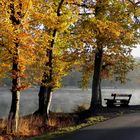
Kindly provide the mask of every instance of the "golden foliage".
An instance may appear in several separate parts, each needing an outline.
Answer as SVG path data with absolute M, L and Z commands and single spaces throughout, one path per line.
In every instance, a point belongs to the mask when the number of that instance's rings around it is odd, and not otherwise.
M 16 49 L 15 44 L 18 43 L 18 48 L 19 56 L 17 57 L 15 62 L 19 64 L 18 71 L 11 75 L 14 77 L 18 76 L 22 79 L 23 83 L 32 83 L 41 82 L 41 78 L 45 70 L 48 73 L 50 69 L 53 69 L 53 79 L 51 83 L 54 87 L 59 87 L 60 85 L 61 78 L 66 75 L 70 70 L 75 68 L 79 70 L 83 69 L 83 77 L 87 78 L 86 77 L 87 72 L 91 73 L 93 67 L 94 59 L 93 60 L 95 51 L 98 46 L 96 41 L 98 40 L 104 49 L 104 53 L 109 53 L 115 55 L 119 55 L 122 50 L 121 48 L 125 49 L 124 45 L 125 46 L 130 46 L 130 48 L 138 41 L 136 38 L 136 27 L 132 18 L 132 15 L 139 15 L 139 9 L 133 6 L 128 2 L 123 3 L 117 0 L 112 1 L 108 0 L 101 1 L 101 0 L 94 2 L 93 6 L 89 6 L 90 2 L 85 3 L 80 0 L 65 0 L 58 12 L 58 8 L 61 1 L 59 0 L 46 0 L 48 1 L 40 0 L 22 0 L 24 1 L 18 0 L 7 0 L 9 1 L 3 0 L 0 3 L 0 51 L 1 63 L 2 67 L 0 69 L 1 72 L 0 77 L 5 77 L 5 74 L 10 72 L 13 57 L 16 53 Z M 49 61 L 47 53 L 48 50 L 52 50 L 53 54 L 53 58 L 52 62 L 53 68 L 43 65 Z M 12 23 L 11 16 L 14 16 L 15 19 L 21 23 L 16 25 Z M 9 5 L 14 5 L 14 15 L 9 7 Z M 94 15 L 87 15 L 86 12 L 90 12 Z M 83 4 L 88 6 L 85 8 L 81 6 Z M 106 58 L 106 61 L 111 61 L 111 59 Z M 56 35 L 54 36 L 53 34 L 56 29 Z M 54 43 L 52 48 L 51 44 L 52 41 Z M 111 63 L 115 63 L 112 59 Z M 87 77 L 91 77 L 89 73 Z M 27 80 L 29 82 L 24 82 Z

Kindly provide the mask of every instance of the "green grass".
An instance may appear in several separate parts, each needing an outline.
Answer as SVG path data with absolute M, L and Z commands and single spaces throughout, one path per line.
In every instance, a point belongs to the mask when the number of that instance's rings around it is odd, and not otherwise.
M 95 116 L 97 117 L 92 117 L 88 118 L 84 121 L 85 122 L 78 125 L 67 127 L 63 128 L 59 128 L 57 131 L 49 133 L 43 135 L 30 138 L 27 139 L 29 140 L 51 140 L 51 139 L 56 137 L 62 135 L 75 131 L 79 130 L 80 129 L 88 126 L 95 125 L 95 124 L 106 120 L 109 119 L 102 116 Z

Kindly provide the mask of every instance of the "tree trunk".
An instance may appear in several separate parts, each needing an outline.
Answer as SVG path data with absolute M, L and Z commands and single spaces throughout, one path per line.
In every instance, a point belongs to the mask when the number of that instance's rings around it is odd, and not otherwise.
M 47 50 L 47 56 L 49 59 L 47 63 L 46 62 L 46 67 L 49 67 L 49 69 L 48 73 L 44 72 L 42 81 L 39 92 L 38 97 L 39 95 L 39 107 L 37 111 L 36 110 L 34 114 L 37 115 L 41 116 L 43 120 L 44 123 L 46 123 L 48 119 L 49 115 L 50 105 L 52 97 L 52 84 L 51 86 L 52 78 L 52 61 L 53 57 L 52 59 L 53 54 L 52 50 Z M 54 44 L 54 40 L 53 39 L 52 44 Z
M 39 95 L 38 93 L 39 97 L 39 106 L 38 110 L 33 114 L 41 115 L 42 116 L 45 123 L 47 122 L 49 115 L 50 106 L 52 97 L 52 92 L 53 86 L 51 85 L 52 83 L 53 68 L 52 64 L 53 56 L 53 50 L 55 42 L 56 34 L 57 34 L 57 30 L 55 28 L 52 35 L 53 37 L 53 38 L 50 43 L 50 49 L 47 49 L 46 56 L 47 58 L 48 56 L 48 62 L 44 65 L 47 67 L 49 67 L 49 69 L 48 73 L 44 72 L 42 82 L 40 88 Z M 60 15 L 60 10 L 64 1 L 65 0 L 61 0 L 58 6 L 57 13 L 58 18 Z
M 18 126 L 19 116 L 19 106 L 20 96 L 20 92 L 18 91 L 13 91 L 12 94 L 12 102 L 11 107 L 8 118 L 8 122 L 7 129 L 8 133 L 15 132 L 19 131 L 18 130 Z
M 43 113 L 44 117 L 45 118 L 47 119 L 45 120 L 44 121 L 44 123 L 47 123 L 47 121 L 45 121 L 48 120 L 49 116 L 50 108 L 52 97 L 52 91 L 51 87 L 48 87 L 47 90 L 47 94 L 45 94 L 44 107 L 44 112 L 43 110 L 44 114 Z
M 19 88 L 20 84 L 20 80 L 18 66 L 20 64 L 16 63 L 18 62 L 19 51 L 18 53 L 18 44 L 16 44 L 16 53 L 14 57 L 13 58 L 13 64 L 12 73 L 13 71 L 12 76 L 13 76 L 12 83 L 12 91 L 11 89 L 12 94 L 12 98 L 11 107 L 8 118 L 7 132 L 9 133 L 10 132 L 16 132 L 18 131 L 18 127 L 19 113 L 19 109 L 20 93 Z
M 19 58 L 19 53 L 20 41 L 18 37 L 13 39 L 14 47 L 12 50 L 13 59 L 12 64 L 12 88 L 11 90 L 12 94 L 12 98 L 11 107 L 8 118 L 7 132 L 17 132 L 18 130 L 19 112 L 20 93 L 20 89 L 21 83 L 20 79 Z M 22 14 L 22 2 L 20 1 L 17 3 L 16 4 L 14 0 L 11 0 L 10 4 L 9 2 L 9 11 L 7 11 L 9 14 L 9 19 L 11 22 L 14 28 L 13 32 L 14 31 L 18 31 L 18 25 L 20 25 L 22 20 L 21 19 L 23 15 Z M 17 10 L 17 8 L 19 5 L 19 10 Z
M 100 92 L 100 80 L 101 76 L 100 78 L 101 73 L 102 61 L 103 50 L 102 47 L 101 48 L 97 48 L 97 53 L 96 51 L 95 56 L 94 71 L 92 85 L 92 96 L 90 106 L 90 110 L 93 111 L 91 110 L 97 111 L 95 110 L 99 108 L 97 107 L 101 107 L 101 96 L 99 90 Z
M 93 109 L 96 113 L 96 110 L 101 107 L 101 88 L 100 86 L 101 82 L 100 84 L 101 77 L 102 61 L 103 53 L 103 49 L 102 38 L 101 36 L 102 34 L 99 29 L 99 32 L 96 37 L 97 49 L 96 48 L 97 52 L 95 54 L 94 72 L 93 74 L 92 89 L 92 95 L 90 107 L 91 112 Z M 95 18 L 99 20 L 105 19 L 104 18 L 105 14 L 104 10 L 105 12 L 105 7 L 103 3 L 103 0 L 98 0 L 97 2 L 96 0 L 95 13 Z M 100 90 L 100 94 L 99 92 Z
M 33 114 L 35 114 L 43 116 L 47 115 L 47 119 L 48 118 L 49 110 L 52 97 L 52 91 L 51 87 L 48 87 L 41 85 L 40 88 L 38 96 L 39 96 L 39 106 L 38 110 Z
M 99 103 L 102 107 L 102 97 L 101 84 L 101 80 L 100 78 L 99 87 Z

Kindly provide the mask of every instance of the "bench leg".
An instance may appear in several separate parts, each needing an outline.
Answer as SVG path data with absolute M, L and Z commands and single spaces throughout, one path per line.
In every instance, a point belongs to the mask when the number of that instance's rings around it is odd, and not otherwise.
M 121 104 L 120 106 L 124 107 L 128 107 L 129 102 L 125 100 L 123 100 L 122 99 Z
M 114 101 L 107 101 L 106 105 L 107 103 L 107 107 L 115 107 L 114 103 L 116 102 Z

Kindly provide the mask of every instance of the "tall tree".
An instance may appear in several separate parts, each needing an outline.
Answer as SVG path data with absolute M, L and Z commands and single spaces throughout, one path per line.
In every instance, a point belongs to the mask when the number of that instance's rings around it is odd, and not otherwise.
M 91 59 L 86 59 L 89 63 L 87 64 L 90 64 L 89 60 L 92 60 L 94 65 L 92 69 L 93 71 L 92 92 L 92 96 L 90 108 L 91 111 L 94 110 L 98 109 L 101 105 L 101 100 L 99 92 L 100 87 L 101 75 L 101 74 L 103 67 L 105 67 L 103 59 L 105 55 L 108 55 L 108 51 L 111 49 L 110 55 L 114 56 L 115 57 L 126 58 L 131 61 L 128 56 L 127 53 L 131 54 L 130 53 L 135 44 L 138 42 L 138 33 L 137 28 L 139 27 L 135 27 L 135 23 L 132 17 L 134 14 L 135 9 L 130 6 L 130 3 L 122 1 L 117 0 L 113 1 L 108 0 L 100 1 L 102 0 L 98 0 L 96 1 L 85 1 L 81 4 L 80 5 L 82 13 L 79 14 L 83 17 L 75 24 L 74 34 L 72 34 L 76 36 L 78 34 L 77 38 L 75 42 L 78 44 L 79 48 L 77 49 L 72 49 L 76 51 L 72 51 L 75 52 L 73 53 L 78 52 L 77 56 L 81 57 L 83 52 L 83 50 L 88 50 L 84 54 L 88 56 L 89 56 L 89 53 L 93 54 L 94 53 L 96 55 L 91 55 L 95 58 Z M 85 65 L 91 73 L 91 67 L 89 70 L 89 66 Z M 123 63 L 128 63 L 123 58 Z M 88 76 L 84 76 L 84 78 L 88 79 L 89 75 Z M 84 75 L 86 75 L 86 72 L 84 72 Z M 81 42 L 83 43 L 78 43 Z M 84 47 L 85 49 L 82 48 Z
M 104 20 L 104 23 L 98 28 L 99 30 L 97 35 L 96 38 L 97 47 L 95 55 L 94 71 L 93 76 L 92 92 L 92 96 L 90 108 L 91 110 L 95 110 L 102 105 L 100 103 L 99 89 L 101 74 L 102 65 L 103 61 L 103 54 L 104 54 L 106 49 L 113 48 L 114 46 L 118 48 L 118 51 L 120 47 L 120 53 L 123 47 L 124 51 L 123 52 L 124 56 L 127 52 L 128 53 L 127 49 L 132 50 L 128 48 L 130 48 L 135 44 L 136 39 L 134 36 L 135 33 L 133 31 L 135 30 L 132 25 L 133 24 L 133 20 L 131 20 L 131 16 L 126 15 L 126 9 L 129 14 L 131 13 L 130 9 L 129 9 L 124 2 L 123 5 L 121 2 L 117 1 L 112 2 L 112 5 L 111 2 L 108 0 L 104 1 L 104 2 L 99 0 L 99 1 L 96 2 L 95 13 L 95 17 L 97 20 L 98 21 L 103 22 Z M 120 9 L 120 16 L 114 20 L 114 15 L 118 14 L 119 12 L 115 11 L 119 8 Z M 117 9 L 113 9 L 111 8 L 110 10 L 110 6 L 111 6 Z M 116 51 L 117 56 L 119 56 L 119 52 L 117 53 Z M 126 47 L 126 46 L 130 46 L 131 47 Z M 109 13 L 110 11 L 110 15 L 108 15 Z M 123 36 L 125 33 L 125 37 Z M 102 26 L 103 24 L 103 27 L 100 27 Z M 110 28 L 110 30 L 107 29 Z M 115 54 L 115 49 L 114 52 Z
M 46 15 L 42 20 L 43 27 L 45 31 L 49 34 L 50 38 L 46 44 L 46 61 L 44 65 L 44 71 L 42 74 L 43 76 L 41 82 L 39 93 L 39 107 L 35 114 L 39 114 L 39 115 L 43 116 L 44 121 L 46 122 L 49 114 L 50 104 L 52 96 L 52 91 L 58 86 L 63 75 L 65 75 L 67 70 L 69 69 L 68 67 L 68 63 L 64 59 L 63 54 L 64 56 L 63 50 L 67 50 L 67 46 L 65 45 L 68 41 L 68 39 L 65 34 L 67 34 L 67 30 L 71 24 L 75 21 L 77 17 L 76 15 L 77 9 L 75 9 L 75 6 L 71 7 L 71 1 L 67 1 L 63 0 L 57 1 L 51 0 L 45 2 L 47 10 Z M 37 13 L 39 14 L 35 14 L 34 17 L 37 18 L 37 15 L 41 15 L 42 10 Z M 52 22 L 52 24 L 49 23 Z M 65 68 L 65 73 L 64 71 Z
M 29 58 L 31 55 L 25 57 L 25 56 L 26 51 L 32 50 L 32 43 L 29 33 L 27 32 L 26 23 L 27 20 L 29 15 L 28 10 L 30 9 L 31 5 L 31 1 L 25 2 L 27 1 L 13 0 L 9 0 L 7 1 L 3 1 L 0 3 L 1 5 L 0 11 L 2 15 L 0 21 L 1 21 L 0 25 L 1 29 L 0 39 L 1 49 L 1 62 L 8 66 L 8 70 L 11 72 L 12 84 L 11 93 L 12 91 L 12 98 L 11 107 L 8 118 L 8 123 L 7 128 L 8 132 L 17 131 L 18 129 L 19 109 L 20 91 L 26 87 L 25 83 L 23 81 L 25 74 L 24 76 L 25 65 L 29 64 L 30 63 Z M 10 66 L 11 68 L 12 66 L 12 70 L 10 70 Z M 28 47 L 30 47 L 30 49 L 28 50 Z M 5 70 L 7 71 L 7 74 L 9 71 Z M 3 61 L 6 60 L 5 62 Z

